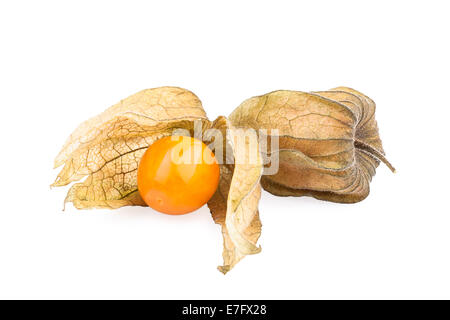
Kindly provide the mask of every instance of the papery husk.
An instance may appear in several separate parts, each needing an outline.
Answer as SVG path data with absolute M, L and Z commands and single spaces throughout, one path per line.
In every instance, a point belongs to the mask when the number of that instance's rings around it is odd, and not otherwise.
M 200 131 L 206 134 L 209 129 L 216 127 L 224 131 L 223 138 L 228 146 L 233 146 L 233 126 L 222 116 L 213 122 L 209 121 L 198 97 L 190 91 L 175 87 L 161 87 L 141 91 L 121 101 L 99 115 L 84 122 L 72 133 L 55 160 L 55 168 L 63 166 L 52 186 L 63 186 L 82 180 L 71 186 L 64 203 L 71 203 L 78 209 L 105 208 L 113 209 L 125 206 L 147 206 L 139 194 L 137 186 L 137 171 L 140 159 L 148 147 L 157 140 L 182 130 L 192 136 L 195 126 L 200 126 Z M 256 242 L 261 232 L 261 225 L 258 213 L 258 205 L 261 187 L 259 181 L 262 170 L 262 163 L 258 157 L 259 161 L 255 164 L 222 164 L 220 186 L 208 204 L 215 222 L 221 225 L 224 239 L 224 266 L 218 269 L 225 273 L 246 255 L 259 252 Z M 243 153 L 232 148 L 231 159 Z M 205 135 L 204 141 L 209 144 L 213 139 Z M 259 156 L 258 146 L 252 146 Z
M 329 90 L 308 93 L 304 92 L 282 90 L 251 98 L 243 102 L 228 118 L 235 127 L 248 127 L 256 129 L 269 129 L 268 139 L 278 137 L 280 146 L 275 150 L 267 149 L 267 155 L 279 156 L 279 171 L 273 175 L 264 175 L 261 180 L 263 188 L 273 194 L 280 196 L 311 196 L 318 199 L 342 203 L 353 203 L 366 199 L 370 190 L 370 182 L 381 160 L 393 171 L 395 170 L 385 157 L 375 118 L 375 102 L 361 93 L 348 87 L 340 87 Z
M 261 248 L 256 246 L 261 233 L 262 225 L 259 216 L 258 205 L 261 193 L 260 178 L 263 171 L 262 159 L 258 147 L 254 148 L 250 146 L 258 146 L 258 137 L 254 131 L 236 130 L 226 118 L 220 117 L 214 122 L 212 127 L 221 130 L 226 143 L 226 147 L 232 150 L 233 161 L 222 161 L 221 170 L 221 177 L 218 189 L 208 204 L 215 222 L 221 226 L 224 240 L 223 265 L 217 268 L 225 274 L 235 266 L 244 256 L 261 252 Z M 237 140 L 246 138 L 242 148 L 238 146 Z
M 209 122 L 198 98 L 192 92 L 176 87 L 164 87 L 144 90 L 126 98 L 99 115 L 84 122 L 72 133 L 55 160 L 55 168 L 64 165 L 52 186 L 63 186 L 87 177 L 83 182 L 74 184 L 69 190 L 65 202 L 72 202 L 77 209 L 99 208 L 117 208 L 128 205 L 145 205 L 137 190 L 137 170 L 140 158 L 146 150 L 154 141 L 171 134 L 176 129 L 193 129 L 194 121 L 201 121 L 207 126 Z

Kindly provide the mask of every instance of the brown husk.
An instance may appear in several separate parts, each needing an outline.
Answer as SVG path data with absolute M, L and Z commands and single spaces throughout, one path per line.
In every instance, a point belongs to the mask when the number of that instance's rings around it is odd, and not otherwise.
M 359 92 L 350 88 L 339 87 L 330 90 L 309 93 L 296 91 L 276 91 L 244 101 L 228 118 L 237 127 L 250 127 L 256 129 L 278 129 L 278 134 L 273 130 L 268 132 L 271 139 L 276 135 L 279 139 L 279 148 L 275 150 L 267 150 L 269 154 L 277 153 L 279 157 L 279 171 L 274 175 L 264 175 L 261 180 L 263 188 L 273 194 L 281 196 L 310 196 L 323 200 L 344 203 L 353 203 L 365 199 L 369 193 L 369 184 L 381 160 L 393 171 L 395 170 L 385 157 L 375 118 L 375 103 L 371 99 Z
M 63 166 L 52 186 L 64 186 L 85 179 L 72 185 L 68 192 L 65 203 L 72 203 L 78 209 L 105 208 L 113 209 L 125 206 L 146 206 L 137 189 L 137 170 L 140 159 L 147 148 L 155 141 L 165 136 L 173 134 L 174 130 L 185 129 L 192 135 L 194 131 L 194 126 L 200 123 L 202 131 L 216 127 L 224 132 L 223 138 L 232 151 L 232 157 L 244 158 L 244 163 L 222 165 L 220 185 L 216 193 L 208 204 L 215 222 L 221 225 L 224 239 L 224 264 L 218 269 L 224 273 L 229 270 L 246 255 L 257 253 L 261 250 L 255 245 L 261 233 L 261 224 L 259 219 L 258 208 L 260 193 L 260 178 L 262 171 L 262 165 L 257 144 L 250 145 L 258 155 L 259 162 L 253 163 L 245 163 L 245 153 L 233 147 L 233 126 L 222 116 L 213 122 L 209 121 L 199 99 L 190 91 L 175 87 L 162 87 L 141 91 L 123 100 L 99 115 L 83 123 L 72 133 L 55 160 L 55 168 Z M 209 144 L 213 140 L 206 135 L 203 140 Z

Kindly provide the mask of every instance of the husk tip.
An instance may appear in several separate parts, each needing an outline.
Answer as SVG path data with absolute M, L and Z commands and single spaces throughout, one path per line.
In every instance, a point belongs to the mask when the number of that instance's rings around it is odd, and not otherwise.
M 225 266 L 218 266 L 217 269 L 224 275 L 226 275 L 231 269 L 232 268 L 228 265 L 223 265 Z

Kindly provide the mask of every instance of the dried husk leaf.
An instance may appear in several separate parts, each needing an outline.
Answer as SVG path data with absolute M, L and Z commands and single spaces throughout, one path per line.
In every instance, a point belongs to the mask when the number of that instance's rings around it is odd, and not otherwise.
M 225 118 L 221 117 L 214 122 L 212 127 L 223 131 L 227 144 L 227 148 L 231 148 L 235 164 L 224 163 L 221 167 L 221 177 L 218 189 L 208 204 L 215 222 L 221 226 L 224 241 L 223 264 L 217 268 L 225 274 L 229 271 L 243 258 L 247 255 L 259 253 L 261 249 L 256 244 L 260 236 L 262 227 L 259 217 L 258 205 L 261 193 L 260 180 L 263 169 L 262 159 L 259 152 L 257 136 L 255 132 L 236 130 Z M 237 143 L 238 138 L 245 142 L 241 145 Z M 245 147 L 241 148 L 244 143 Z
M 101 114 L 81 124 L 68 139 L 55 161 L 55 168 L 64 165 L 56 180 L 52 186 L 63 186 L 86 177 L 85 181 L 73 185 L 69 191 L 65 202 L 72 202 L 77 209 L 95 208 L 116 208 L 127 205 L 145 205 L 137 190 L 137 170 L 140 159 L 147 147 L 160 138 L 169 135 L 177 128 L 192 130 L 194 120 L 202 121 L 205 125 L 209 124 L 199 99 L 190 91 L 175 87 L 163 87 L 140 91 L 111 107 Z
M 201 131 L 206 133 L 209 128 L 213 127 L 223 131 L 224 142 L 232 149 L 231 158 L 245 158 L 238 164 L 234 165 L 228 161 L 221 165 L 221 178 L 218 190 L 208 204 L 215 222 L 221 225 L 224 239 L 224 266 L 218 268 L 225 274 L 229 270 L 246 255 L 256 253 L 260 251 L 256 244 L 261 232 L 261 223 L 259 219 L 258 206 L 261 189 L 259 181 L 262 171 L 262 163 L 255 135 L 249 137 L 252 141 L 246 146 L 256 149 L 257 161 L 253 163 L 247 161 L 245 151 L 234 148 L 233 138 L 243 133 L 235 130 L 225 117 L 219 117 L 214 123 L 208 120 L 199 100 L 191 91 L 170 86 L 141 91 L 123 100 L 99 115 L 81 124 L 68 139 L 55 161 L 55 167 L 64 166 L 52 186 L 64 186 L 85 178 L 85 181 L 71 185 L 64 203 L 71 202 L 78 209 L 103 208 L 118 208 L 123 206 L 146 205 L 141 198 L 137 189 L 137 170 L 140 159 L 147 148 L 155 141 L 164 136 L 173 134 L 175 129 L 186 129 L 192 136 L 195 125 L 201 124 Z M 205 135 L 204 142 L 213 142 L 213 137 Z
M 275 150 L 268 150 L 268 154 L 279 153 L 279 171 L 274 175 L 264 175 L 261 181 L 263 188 L 273 194 L 281 196 L 311 196 L 318 199 L 344 203 L 353 203 L 365 199 L 369 193 L 369 184 L 380 161 L 385 162 L 394 172 L 394 169 L 385 158 L 375 118 L 375 103 L 370 98 L 355 90 L 345 87 L 339 87 L 331 90 L 310 93 L 295 91 L 276 91 L 244 101 L 229 117 L 232 124 L 238 127 L 250 127 L 256 129 L 278 129 L 278 134 L 273 130 L 269 130 L 269 139 L 276 135 L 279 139 L 279 148 Z

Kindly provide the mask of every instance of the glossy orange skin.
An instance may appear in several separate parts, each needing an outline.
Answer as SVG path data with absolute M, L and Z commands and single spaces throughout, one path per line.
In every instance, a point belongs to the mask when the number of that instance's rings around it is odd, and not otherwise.
M 160 212 L 173 215 L 185 214 L 194 211 L 206 204 L 215 192 L 219 183 L 220 171 L 217 161 L 212 151 L 200 140 L 190 137 L 176 137 L 168 136 L 158 140 L 149 147 L 141 159 L 138 170 L 138 189 L 141 196 L 148 206 Z

